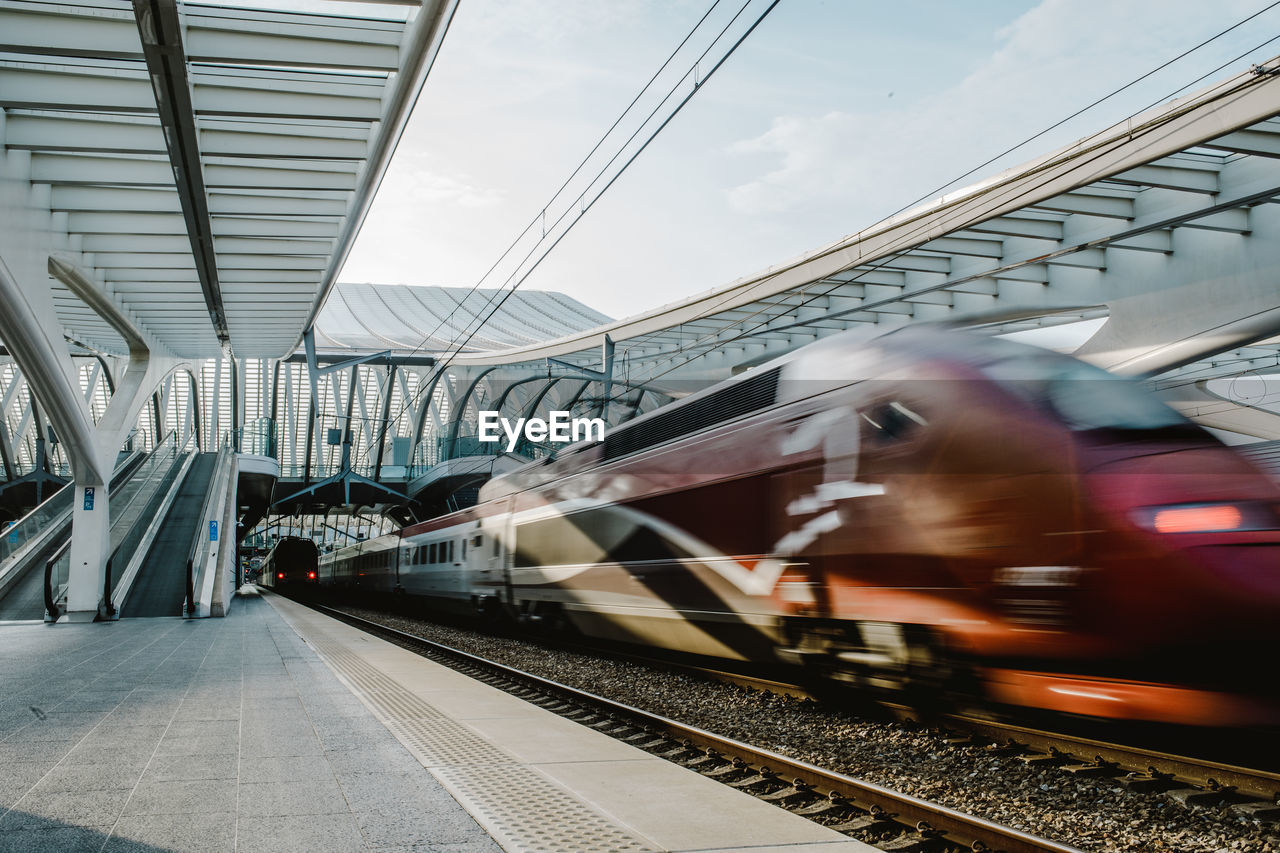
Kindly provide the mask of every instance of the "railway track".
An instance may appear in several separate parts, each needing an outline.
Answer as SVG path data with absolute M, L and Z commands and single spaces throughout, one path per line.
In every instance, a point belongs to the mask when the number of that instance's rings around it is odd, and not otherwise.
M 1111 778 L 1132 791 L 1164 795 L 1180 805 L 1193 808 L 1219 808 L 1245 819 L 1280 824 L 1280 774 L 1268 771 L 1029 727 L 958 713 L 938 715 L 929 722 L 953 734 L 947 742 L 955 746 L 1018 753 L 1027 764 L 1054 766 L 1070 775 Z M 686 671 L 724 682 L 798 698 L 817 698 L 802 685 L 713 668 L 653 658 L 626 656 L 648 664 Z M 916 712 L 904 705 L 879 703 L 901 719 L 919 722 Z
M 732 739 L 500 664 L 409 633 L 313 602 L 301 602 L 338 619 L 412 649 L 461 672 L 587 726 L 888 851 L 900 853 L 949 853 L 953 851 L 1002 851 L 1006 853 L 1083 853 L 1077 848 L 1025 833 L 1016 829 Z

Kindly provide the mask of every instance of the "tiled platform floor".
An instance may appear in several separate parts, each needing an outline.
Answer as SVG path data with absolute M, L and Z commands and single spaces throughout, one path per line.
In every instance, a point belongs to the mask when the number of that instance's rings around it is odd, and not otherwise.
M 224 620 L 141 619 L 88 625 L 5 625 L 0 632 L 0 851 L 240 851 L 444 851 L 470 853 L 500 848 L 260 597 L 241 597 Z

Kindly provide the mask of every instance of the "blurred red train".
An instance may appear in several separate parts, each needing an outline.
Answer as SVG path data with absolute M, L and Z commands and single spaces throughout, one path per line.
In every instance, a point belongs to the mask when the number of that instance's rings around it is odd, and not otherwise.
M 1252 651 L 1273 638 L 1280 606 L 1280 488 L 1243 458 L 1133 383 L 1057 353 L 946 329 L 909 327 L 873 337 L 855 333 L 833 336 L 614 429 L 600 443 L 580 444 L 485 484 L 479 505 L 322 557 L 319 583 L 422 596 L 438 606 L 498 613 L 615 640 L 733 659 L 795 663 L 833 679 L 926 696 L 966 686 L 996 703 L 1111 718 L 1214 725 L 1275 723 L 1277 686 L 1249 663 Z

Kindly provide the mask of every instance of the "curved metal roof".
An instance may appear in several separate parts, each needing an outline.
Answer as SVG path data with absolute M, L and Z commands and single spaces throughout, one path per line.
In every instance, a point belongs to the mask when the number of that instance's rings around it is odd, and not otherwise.
M 457 0 L 309 4 L 317 10 L 359 8 L 360 14 L 324 14 L 205 5 L 169 0 L 0 1 L 0 143 L 20 157 L 37 216 L 43 207 L 52 220 L 59 256 L 101 287 L 159 347 L 181 357 L 216 357 L 227 344 L 238 357 L 285 357 L 294 350 L 336 279 L 443 37 Z M 68 335 L 106 352 L 124 352 L 104 322 L 56 283 L 58 315 Z
M 502 293 L 496 290 L 425 286 L 341 283 L 334 289 L 315 323 L 317 347 L 333 349 L 415 351 L 431 354 L 452 352 L 479 324 Z M 573 334 L 611 322 L 609 317 L 563 294 L 549 291 L 520 290 L 510 295 L 467 342 L 463 350 L 468 353 L 527 346 Z

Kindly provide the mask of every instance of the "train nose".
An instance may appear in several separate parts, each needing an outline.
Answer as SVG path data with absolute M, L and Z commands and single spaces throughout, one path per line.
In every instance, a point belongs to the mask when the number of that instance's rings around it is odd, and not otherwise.
M 1272 619 L 1280 615 L 1280 487 L 1228 448 L 1201 446 L 1116 460 L 1097 466 L 1088 474 L 1089 489 L 1104 509 L 1114 529 L 1130 532 L 1125 538 L 1139 547 L 1140 559 L 1152 561 L 1152 572 L 1146 578 L 1161 587 L 1147 590 L 1149 596 L 1160 596 L 1160 589 L 1193 591 L 1200 610 L 1244 616 L 1266 610 Z

